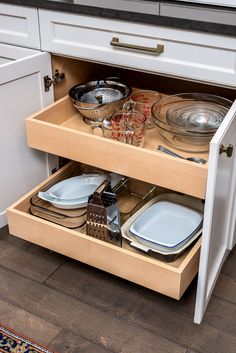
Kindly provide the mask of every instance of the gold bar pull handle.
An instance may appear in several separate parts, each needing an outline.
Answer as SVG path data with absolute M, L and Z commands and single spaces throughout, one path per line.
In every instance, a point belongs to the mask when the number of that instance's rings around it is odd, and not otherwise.
M 110 42 L 110 45 L 122 48 L 126 48 L 131 49 L 143 51 L 156 54 L 162 54 L 160 53 L 164 52 L 164 45 L 158 43 L 156 47 L 149 47 L 136 45 L 127 43 L 123 43 L 119 41 L 119 38 L 115 37 L 114 36 Z

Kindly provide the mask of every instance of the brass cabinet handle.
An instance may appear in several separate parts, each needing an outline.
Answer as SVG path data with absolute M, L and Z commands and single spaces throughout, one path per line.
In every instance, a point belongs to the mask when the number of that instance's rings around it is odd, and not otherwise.
M 110 42 L 110 45 L 119 47 L 123 48 L 127 48 L 132 49 L 144 51 L 152 53 L 159 54 L 163 52 L 164 50 L 164 45 L 160 44 L 157 44 L 157 46 L 153 48 L 151 47 L 141 46 L 127 43 L 123 43 L 119 41 L 119 38 L 115 37 L 114 36 Z

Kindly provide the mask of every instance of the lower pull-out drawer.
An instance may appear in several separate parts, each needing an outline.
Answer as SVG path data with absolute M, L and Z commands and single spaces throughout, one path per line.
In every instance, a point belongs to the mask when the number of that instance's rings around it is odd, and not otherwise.
M 8 209 L 8 217 L 10 233 L 26 240 L 57 252 L 90 265 L 151 289 L 174 298 L 179 299 L 198 271 L 199 256 L 200 250 L 200 239 L 190 249 L 185 252 L 173 262 L 167 263 L 150 257 L 134 250 L 127 244 L 123 241 L 122 248 L 89 236 L 75 229 L 70 229 L 45 220 L 37 217 L 29 213 L 30 202 L 31 198 L 41 190 L 46 188 L 57 182 L 67 175 L 69 170 L 79 166 L 74 163 L 69 163 L 42 183 L 36 188 L 22 198 Z

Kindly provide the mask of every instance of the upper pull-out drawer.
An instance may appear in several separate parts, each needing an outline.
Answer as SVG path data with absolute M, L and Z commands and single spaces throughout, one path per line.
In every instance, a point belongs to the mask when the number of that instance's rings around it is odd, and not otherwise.
M 118 66 L 132 68 L 147 72 L 153 72 L 178 77 L 182 77 L 192 80 L 206 82 L 228 86 L 235 86 L 236 78 L 236 38 L 217 35 L 202 33 L 152 25 L 140 24 L 124 21 L 65 13 L 39 10 L 42 45 L 42 49 L 52 52 L 82 58 L 86 60 L 111 64 Z
M 4 4 L 0 3 L 0 42 L 21 46 L 33 48 L 40 49 L 39 25 L 38 20 L 38 16 L 37 9 L 20 6 Z
M 181 159 L 172 157 L 157 150 L 157 144 L 165 144 L 164 140 L 160 137 L 156 129 L 147 130 L 145 138 L 144 148 L 138 147 L 113 140 L 91 133 L 91 127 L 83 121 L 82 117 L 73 106 L 70 98 L 66 96 L 42 111 L 35 114 L 27 119 L 26 123 L 27 137 L 29 146 L 44 151 L 101 168 L 115 172 L 164 187 L 204 199 L 205 195 L 206 179 L 208 170 L 207 165 L 201 165 Z M 198 155 L 206 159 L 207 153 Z

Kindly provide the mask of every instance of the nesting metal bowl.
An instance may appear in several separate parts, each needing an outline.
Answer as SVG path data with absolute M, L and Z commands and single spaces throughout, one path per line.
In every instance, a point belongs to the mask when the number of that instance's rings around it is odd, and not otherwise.
M 109 117 L 115 112 L 121 109 L 123 105 L 124 101 L 131 93 L 131 87 L 127 84 L 121 81 L 117 78 L 106 78 L 108 79 L 90 81 L 80 84 L 78 84 L 70 89 L 69 94 L 72 100 L 74 106 L 80 113 L 84 117 L 84 121 L 89 124 L 95 122 L 103 121 L 105 119 Z

